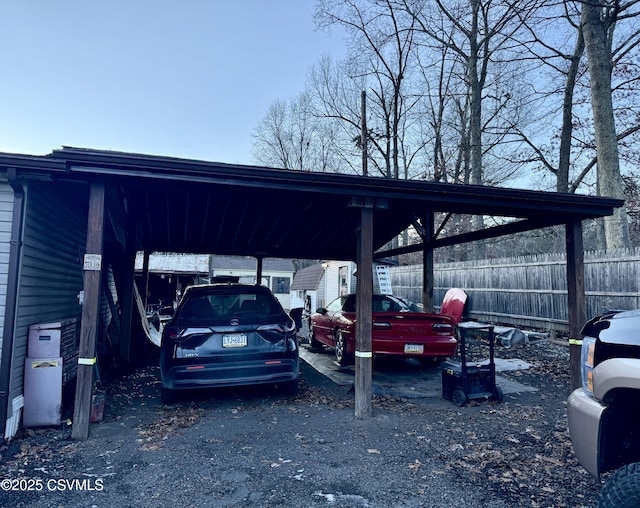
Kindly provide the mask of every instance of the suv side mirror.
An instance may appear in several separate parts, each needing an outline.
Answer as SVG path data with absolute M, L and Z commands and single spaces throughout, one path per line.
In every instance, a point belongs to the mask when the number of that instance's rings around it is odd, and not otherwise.
M 327 313 L 327 309 L 323 308 L 317 308 L 316 311 L 316 313 L 318 313 L 322 315 L 325 315 Z

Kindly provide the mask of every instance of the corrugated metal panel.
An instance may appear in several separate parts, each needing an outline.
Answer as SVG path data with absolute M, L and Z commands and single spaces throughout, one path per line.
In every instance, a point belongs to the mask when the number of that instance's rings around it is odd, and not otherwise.
M 2 354 L 3 332 L 5 313 L 9 259 L 10 243 L 13 213 L 14 192 L 8 183 L 4 182 L 0 182 L 0 358 Z
M 88 191 L 86 186 L 80 185 L 75 186 L 67 185 L 62 189 L 54 184 L 41 182 L 30 182 L 26 188 L 25 216 L 18 296 L 18 312 L 14 342 L 14 355 L 11 392 L 12 398 L 23 392 L 23 366 L 27 351 L 28 327 L 33 324 L 51 322 L 79 316 L 82 310 L 76 295 L 83 289 L 83 278 L 81 256 L 85 249 L 87 222 Z

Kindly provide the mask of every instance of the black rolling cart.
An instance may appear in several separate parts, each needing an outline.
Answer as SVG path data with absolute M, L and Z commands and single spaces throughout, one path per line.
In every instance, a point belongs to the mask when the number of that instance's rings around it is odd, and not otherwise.
M 442 397 L 451 401 L 458 406 L 463 406 L 470 400 L 484 399 L 500 402 L 504 399 L 502 391 L 496 384 L 495 375 L 495 361 L 494 352 L 495 338 L 493 326 L 486 324 L 470 322 L 459 324 L 458 329 L 459 351 L 460 361 L 449 360 L 442 363 Z M 489 360 L 477 362 L 468 358 L 469 354 L 468 348 L 471 344 L 474 349 L 483 349 L 489 348 Z

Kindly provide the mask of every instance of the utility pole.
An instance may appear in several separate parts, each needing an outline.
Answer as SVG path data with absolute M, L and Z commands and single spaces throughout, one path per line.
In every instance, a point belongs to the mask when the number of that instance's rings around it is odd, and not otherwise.
M 361 92 L 361 135 L 362 157 L 362 168 L 363 176 L 368 176 L 368 165 L 367 142 L 366 111 L 366 93 L 363 89 Z

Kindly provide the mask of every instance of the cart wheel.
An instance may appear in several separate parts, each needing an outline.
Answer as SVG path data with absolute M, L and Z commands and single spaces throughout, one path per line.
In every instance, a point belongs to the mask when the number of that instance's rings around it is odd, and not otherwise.
M 463 390 L 459 389 L 457 389 L 453 392 L 452 396 L 452 400 L 455 405 L 459 407 L 461 407 L 465 405 L 468 401 L 466 394 Z
M 503 402 L 504 398 L 504 394 L 502 390 L 499 386 L 496 386 L 496 390 L 495 397 L 496 402 L 499 403 Z

